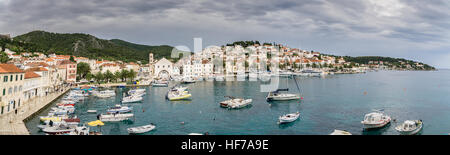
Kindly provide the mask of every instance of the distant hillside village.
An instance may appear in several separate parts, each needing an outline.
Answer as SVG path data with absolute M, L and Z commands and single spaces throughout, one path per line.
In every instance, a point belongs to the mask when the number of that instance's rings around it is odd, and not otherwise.
M 266 43 L 262 45 L 258 44 L 246 45 L 229 44 L 226 46 L 214 46 L 206 48 L 202 52 L 193 53 L 187 52 L 187 57 L 179 58 L 177 62 L 172 62 L 165 58 L 158 60 L 154 60 L 153 52 L 149 54 L 148 64 L 129 62 L 89 59 L 85 57 L 79 57 L 68 55 L 45 54 L 37 52 L 25 52 L 18 54 L 8 49 L 3 50 L 7 55 L 9 59 L 8 63 L 14 64 L 22 70 L 26 70 L 32 68 L 38 68 L 57 75 L 50 75 L 54 78 L 58 78 L 65 82 L 74 82 L 86 79 L 86 74 L 94 76 L 99 73 L 106 74 L 113 74 L 125 70 L 135 72 L 136 76 L 133 79 L 144 81 L 148 81 L 154 78 L 182 77 L 203 78 L 218 76 L 231 76 L 248 73 L 258 73 L 274 71 L 298 73 L 306 70 L 320 72 L 324 74 L 345 73 L 363 73 L 369 70 L 428 70 L 427 66 L 422 63 L 410 61 L 402 61 L 391 58 L 386 61 L 369 61 L 365 62 L 360 59 L 361 64 L 353 57 L 332 56 L 312 51 L 308 51 L 295 48 L 290 48 L 283 45 L 274 45 Z M 77 74 L 77 64 L 87 64 L 89 73 Z

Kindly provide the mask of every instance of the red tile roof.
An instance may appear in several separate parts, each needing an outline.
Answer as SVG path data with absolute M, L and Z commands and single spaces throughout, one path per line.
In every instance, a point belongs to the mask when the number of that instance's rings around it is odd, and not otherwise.
M 36 67 L 34 68 L 30 68 L 25 70 L 26 72 L 31 71 L 36 72 L 45 71 L 49 71 L 45 68 L 41 67 Z
M 24 71 L 20 69 L 13 64 L 0 64 L 0 73 L 24 73 Z
M 36 78 L 41 77 L 41 76 L 32 71 L 26 71 L 25 74 L 25 79 Z

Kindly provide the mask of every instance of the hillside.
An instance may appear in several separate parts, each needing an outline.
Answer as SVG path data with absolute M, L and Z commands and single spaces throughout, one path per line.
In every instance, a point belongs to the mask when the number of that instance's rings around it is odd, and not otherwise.
M 170 58 L 170 54 L 173 47 L 165 45 L 159 46 L 151 46 L 135 44 L 120 40 L 117 39 L 109 40 L 100 39 L 94 36 L 87 34 L 76 33 L 70 34 L 66 33 L 64 34 L 41 31 L 33 31 L 26 34 L 14 37 L 14 41 L 21 41 L 27 44 L 28 49 L 36 51 L 41 51 L 47 54 L 53 53 L 58 54 L 81 56 L 96 59 L 119 60 L 127 62 L 133 62 L 140 61 L 143 63 L 148 63 L 148 55 L 150 52 L 154 53 L 156 59 L 158 59 L 163 57 Z M 14 50 L 18 52 L 26 51 L 27 49 L 23 49 L 21 50 Z

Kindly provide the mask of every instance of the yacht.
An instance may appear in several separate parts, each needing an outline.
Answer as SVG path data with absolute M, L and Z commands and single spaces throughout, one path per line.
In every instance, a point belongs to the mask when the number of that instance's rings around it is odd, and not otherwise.
M 293 100 L 297 100 L 301 98 L 300 94 L 294 94 L 284 93 L 280 93 L 280 91 L 288 91 L 288 89 L 278 89 L 278 90 L 271 92 L 269 92 L 266 98 L 266 100 L 270 102 L 271 101 L 280 101 Z
M 278 123 L 280 124 L 284 123 L 288 123 L 293 122 L 299 118 L 300 114 L 301 113 L 297 112 L 295 113 L 287 114 L 279 117 L 279 119 Z

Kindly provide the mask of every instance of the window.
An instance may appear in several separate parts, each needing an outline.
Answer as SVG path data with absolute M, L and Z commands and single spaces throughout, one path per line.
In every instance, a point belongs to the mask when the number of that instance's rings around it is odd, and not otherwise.
M 8 94 L 12 94 L 12 90 L 14 90 L 10 87 L 8 91 Z
M 14 86 L 14 93 L 18 92 L 17 91 L 17 86 Z
M 1 109 L 1 114 L 5 113 L 4 112 L 4 106 L 2 106 Z
M 12 83 L 13 79 L 13 75 L 10 76 L 10 80 Z
M 4 82 L 8 82 L 8 76 L 4 76 Z
M 23 75 L 21 75 L 20 78 L 20 80 L 23 80 Z
M 4 88 L 3 91 L 3 96 L 7 95 L 6 94 L 6 88 Z
M 18 81 L 18 75 L 16 75 L 16 79 L 14 80 Z

